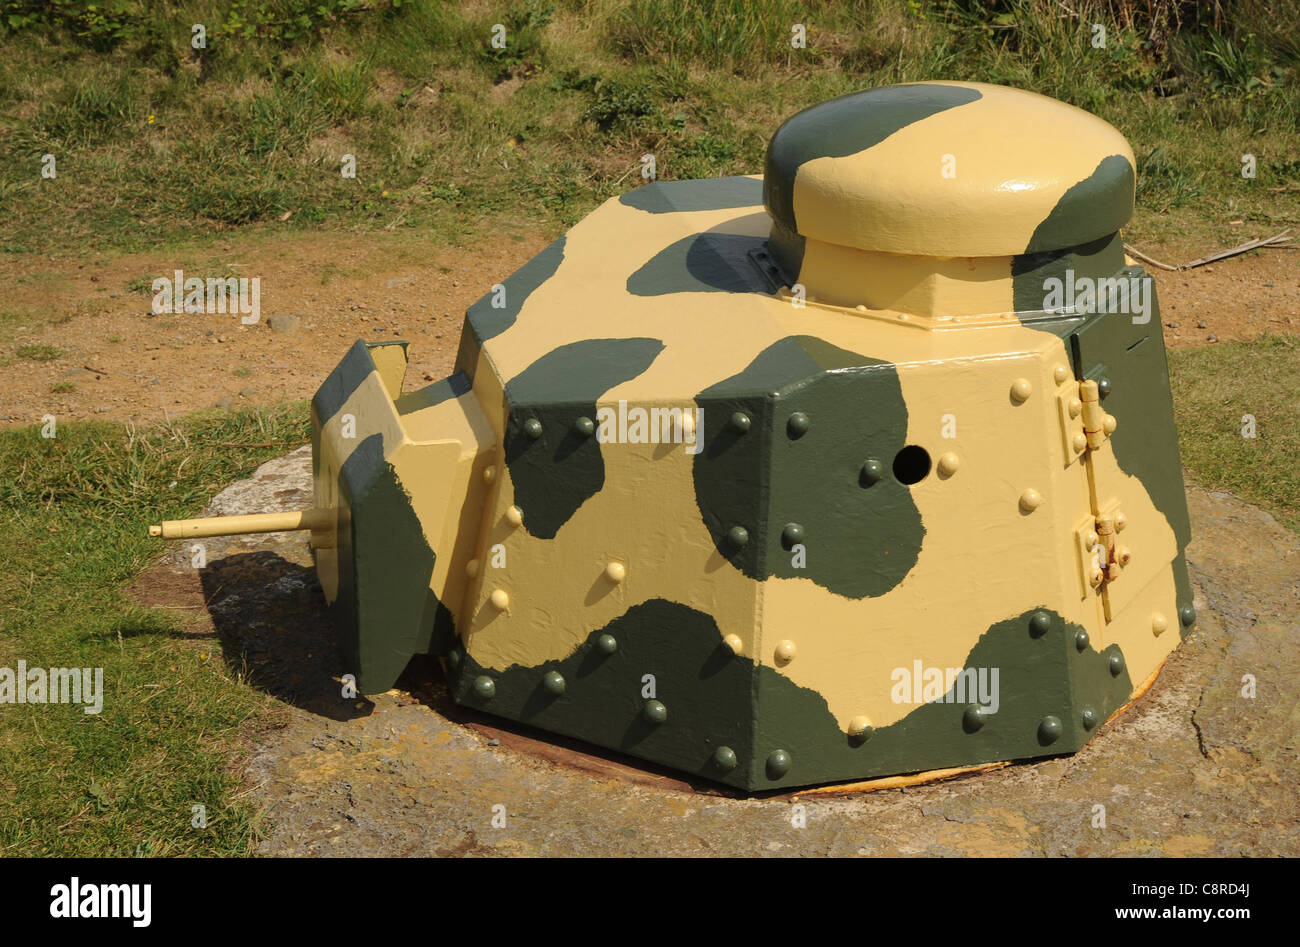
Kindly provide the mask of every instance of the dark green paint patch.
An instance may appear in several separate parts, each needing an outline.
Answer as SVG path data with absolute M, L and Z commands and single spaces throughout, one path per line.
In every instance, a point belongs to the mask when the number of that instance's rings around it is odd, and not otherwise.
M 1185 638 L 1196 628 L 1194 619 L 1189 625 L 1181 620 L 1181 612 L 1183 608 L 1188 607 L 1192 608 L 1194 614 L 1194 595 L 1191 585 L 1185 550 L 1181 550 L 1172 563 L 1175 581 L 1177 602 L 1176 602 L 1178 617 L 1170 620 L 1177 620 L 1181 638 Z
M 1027 327 L 1052 332 L 1063 337 L 1067 336 L 1085 321 L 1085 315 L 1052 315 L 1044 310 L 1049 294 L 1047 280 L 1059 280 L 1063 289 L 1070 281 L 1082 278 L 1097 280 L 1115 276 L 1125 265 L 1122 239 L 1117 232 L 1089 243 L 1058 250 L 1018 255 L 1012 260 L 1013 298 L 1015 311 Z
M 724 645 L 713 617 L 682 604 L 655 598 L 635 606 L 603 628 L 592 632 L 569 658 L 532 667 L 515 665 L 501 671 L 484 668 L 459 646 L 459 658 L 448 663 L 449 689 L 456 702 L 675 768 L 721 780 L 726 774 L 711 758 L 719 746 L 728 746 L 743 760 L 752 756 L 750 724 L 753 714 L 752 664 L 736 658 Z M 643 675 L 655 675 L 654 696 L 668 712 L 663 723 L 657 724 L 646 718 Z M 473 681 L 484 674 L 494 679 L 494 696 L 487 700 L 474 691 Z M 563 676 L 564 693 L 557 695 L 545 685 L 551 671 Z M 616 649 L 602 650 L 598 642 L 607 635 L 616 639 Z
M 757 206 L 763 202 L 763 182 L 745 177 L 724 177 L 722 178 L 652 183 L 625 193 L 618 198 L 621 204 L 654 214 L 713 210 Z
M 1119 278 L 1135 277 L 1147 281 L 1150 306 L 1148 322 L 1134 325 L 1133 316 L 1125 313 L 1093 314 L 1070 340 L 1077 378 L 1097 380 L 1103 376 L 1111 381 L 1110 393 L 1102 397 L 1102 406 L 1120 422 L 1108 441 L 1121 471 L 1140 480 L 1175 534 L 1178 550 L 1184 550 L 1191 537 L 1190 529 L 1159 308 L 1154 283 L 1140 266 L 1126 267 L 1115 274 Z
M 693 465 L 697 505 L 719 551 L 750 578 L 805 578 L 830 591 L 853 598 L 883 595 L 897 585 L 917 562 L 925 530 L 909 488 L 890 475 L 869 485 L 861 475 L 865 459 L 880 458 L 887 469 L 906 442 L 907 416 L 895 365 L 835 347 L 813 336 L 784 338 L 761 353 L 744 371 L 701 392 L 695 399 L 704 412 L 704 444 Z M 782 542 L 783 531 L 793 522 L 803 530 L 802 564 Z M 741 412 L 752 421 L 743 433 L 724 421 Z M 748 533 L 749 541 L 740 547 L 728 537 L 737 525 Z M 790 422 L 797 413 L 807 417 L 807 430 Z
M 992 669 L 998 669 L 998 710 L 982 714 L 983 726 L 972 730 L 962 720 L 973 701 L 968 688 L 963 701 L 957 701 L 957 685 L 945 692 L 945 702 L 922 703 L 895 724 L 875 729 L 866 741 L 852 740 L 839 726 L 822 696 L 766 666 L 758 668 L 758 717 L 755 736 L 755 758 L 746 761 L 753 787 L 788 787 L 817 782 L 858 779 L 1076 751 L 1092 734 L 1081 725 L 1082 706 L 1094 705 L 1103 720 L 1126 702 L 1133 688 L 1126 672 L 1112 676 L 1107 659 L 1119 649 L 1077 651 L 1073 640 L 1077 627 L 1050 610 L 1034 609 L 991 626 L 975 644 L 963 664 L 963 669 L 985 670 L 986 687 L 992 686 Z M 788 749 L 795 763 L 786 778 L 772 781 L 762 764 L 762 757 L 775 748 Z M 1039 725 L 1049 713 L 1062 720 L 1062 735 L 1047 745 L 1040 736 Z M 1051 619 L 1049 630 L 1037 637 L 1030 632 L 1029 619 L 1038 611 L 1045 611 Z M 884 690 L 899 686 L 892 682 L 892 669 L 871 669 Z
M 562 346 L 544 355 L 505 385 L 508 412 L 505 435 L 506 460 L 514 487 L 516 503 L 524 512 L 524 526 L 532 536 L 553 538 L 578 508 L 604 486 L 604 464 L 596 435 L 583 435 L 576 425 L 580 418 L 596 419 L 596 402 L 607 390 L 643 373 L 665 346 L 655 338 L 585 340 Z M 534 437 L 528 432 L 529 422 L 540 424 L 540 436 Z
M 422 389 L 402 396 L 396 400 L 395 405 L 399 415 L 406 415 L 456 399 L 472 390 L 470 379 L 463 373 L 458 372 L 448 377 L 429 385 Z
M 561 236 L 517 271 L 501 282 L 505 292 L 501 308 L 494 307 L 495 292 L 489 291 L 467 310 L 456 367 L 472 379 L 474 367 L 469 361 L 476 361 L 478 351 L 484 342 L 504 332 L 514 324 L 526 300 L 534 291 L 555 274 L 564 258 L 565 236 Z
M 656 296 L 685 292 L 722 292 L 733 293 L 768 292 L 768 285 L 756 268 L 749 255 L 764 248 L 765 238 L 723 233 L 702 233 L 679 240 L 659 252 L 629 277 L 626 285 L 628 293 L 639 296 Z
M 773 262 L 777 267 L 781 282 L 786 286 L 792 286 L 798 282 L 806 247 L 806 238 L 784 226 L 774 218 L 768 241 L 768 251 Z
M 350 348 L 345 356 L 324 381 L 312 400 L 312 411 L 320 426 L 330 421 L 352 394 L 371 373 L 376 370 L 365 342 L 358 339 Z
M 382 435 L 374 434 L 361 441 L 343 464 L 339 476 L 339 521 L 338 544 L 339 594 L 332 611 L 339 631 L 344 673 L 355 674 L 360 693 L 376 694 L 392 687 L 414 654 L 446 651 L 454 639 L 451 614 L 428 587 L 436 556 L 427 543 L 409 496 L 383 454 Z
M 635 606 L 605 627 L 592 632 L 570 657 L 530 667 L 483 668 L 458 644 L 448 662 L 449 689 L 456 702 L 748 790 L 775 789 L 1073 752 L 1098 730 L 1084 726 L 1084 710 L 1101 722 L 1126 703 L 1133 689 L 1126 670 L 1112 675 L 1109 660 L 1120 653 L 1116 645 L 1100 653 L 1074 644 L 1080 628 L 1049 609 L 1033 609 L 993 625 L 975 642 L 962 667 L 976 673 L 953 684 L 940 701 L 919 704 L 897 723 L 873 730 L 867 739 L 851 738 L 841 729 L 820 693 L 797 685 L 777 670 L 734 655 L 721 643 L 722 633 L 713 617 L 682 604 L 657 599 Z M 969 707 L 990 695 L 997 668 L 997 712 L 986 712 L 978 729 L 963 724 Z M 655 697 L 667 711 L 661 724 L 647 719 L 644 674 L 655 675 Z M 891 669 L 873 668 L 884 696 L 896 687 Z M 1060 719 L 1059 736 L 1047 740 L 1039 726 L 1049 714 Z M 769 765 L 779 750 L 789 755 L 789 771 Z M 546 684 L 552 673 L 564 678 L 562 694 Z M 474 683 L 490 677 L 493 687 L 475 691 Z M 598 643 L 612 637 L 618 646 L 603 650 Z M 979 669 L 985 669 L 983 693 L 977 684 Z M 1031 619 L 1040 612 L 1048 620 L 1031 626 Z M 957 699 L 967 681 L 975 685 Z
M 1120 155 L 1112 155 L 1103 159 L 1091 175 L 1068 189 L 1047 217 L 1035 230 L 1025 250 L 1027 254 L 1046 252 L 1088 243 L 1116 233 L 1131 219 L 1134 205 L 1135 173 L 1127 158 Z
M 982 97 L 978 90 L 946 85 L 904 84 L 851 93 L 808 108 L 791 117 L 775 132 L 768 146 L 763 185 L 763 200 L 771 216 L 789 231 L 799 232 L 793 204 L 794 183 L 799 167 L 805 163 L 822 157 L 844 157 L 867 150 L 901 129 L 943 111 L 976 101 Z

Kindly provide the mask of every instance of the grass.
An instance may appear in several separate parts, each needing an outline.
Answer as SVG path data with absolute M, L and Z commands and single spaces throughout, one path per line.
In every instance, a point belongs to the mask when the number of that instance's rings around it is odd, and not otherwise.
M 517 0 L 468 7 L 429 0 L 358 5 L 284 0 L 205 4 L 211 39 L 207 50 L 192 50 L 171 5 L 124 1 L 127 18 L 39 20 L 0 39 L 0 137 L 0 248 L 31 255 L 70 245 L 125 250 L 194 242 L 195 222 L 214 237 L 233 227 L 415 229 L 454 244 L 521 218 L 558 233 L 608 197 L 639 183 L 639 155 L 654 152 L 660 177 L 672 179 L 759 171 L 767 138 L 785 116 L 827 97 L 880 84 L 942 78 L 1003 82 L 1043 92 L 1099 113 L 1129 136 L 1141 165 L 1138 217 L 1128 235 L 1137 240 L 1166 211 L 1188 207 L 1214 223 L 1237 218 L 1270 230 L 1300 222 L 1300 193 L 1300 167 L 1294 144 L 1300 129 L 1300 26 L 1269 0 L 1237 0 L 1208 6 L 1162 0 L 1146 4 L 1101 0 L 909 0 L 701 0 L 691 4 L 666 0 Z M 1259 177 L 1246 181 L 1239 173 L 1242 153 L 1256 155 Z M 46 153 L 57 156 L 57 178 L 39 176 Z M 1091 46 L 1092 23 L 1107 27 L 1106 48 Z M 793 24 L 806 26 L 807 48 L 791 47 Z M 355 156 L 356 178 L 340 175 L 343 155 Z M 490 45 L 496 24 L 507 27 L 505 49 Z
M 130 603 L 122 588 L 162 551 L 143 529 L 151 521 L 195 515 L 212 495 L 278 452 L 275 448 L 204 447 L 211 442 L 263 443 L 308 437 L 305 403 L 269 410 L 197 415 L 177 424 L 141 432 L 105 423 L 60 423 L 52 439 L 43 438 L 38 427 L 0 431 L 0 532 L 7 538 L 0 564 L 0 666 L 13 668 L 20 658 L 30 667 L 103 667 L 105 696 L 102 714 L 86 715 L 78 705 L 5 705 L 0 747 L 5 763 L 0 780 L 0 852 L 6 854 L 80 856 L 183 855 L 239 855 L 248 853 L 261 830 L 257 811 L 241 797 L 241 778 L 231 763 L 241 747 L 242 729 L 275 713 L 272 700 L 240 682 L 238 656 L 218 655 L 219 644 L 184 636 L 175 611 L 145 610 Z M 206 805 L 208 828 L 191 829 L 191 806 Z
M 1295 379 L 1300 378 L 1300 342 L 1292 336 L 1266 336 L 1253 342 L 1227 343 L 1169 352 L 1171 380 L 1183 464 L 1206 489 L 1228 491 L 1248 502 L 1267 509 L 1288 528 L 1300 533 L 1300 470 L 1293 460 L 1300 452 L 1300 408 Z M 1248 414 L 1255 419 L 1255 438 L 1244 437 Z
M 62 350 L 54 346 L 46 344 L 28 344 L 17 347 L 16 355 L 21 358 L 33 361 L 44 362 L 56 360 L 63 354 Z
M 75 382 L 64 380 L 50 384 L 50 391 L 54 393 L 71 393 L 77 390 Z

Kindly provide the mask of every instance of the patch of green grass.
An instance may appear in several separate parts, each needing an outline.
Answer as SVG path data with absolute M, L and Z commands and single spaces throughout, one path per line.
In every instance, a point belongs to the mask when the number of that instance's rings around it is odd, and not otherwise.
M 58 359 L 64 352 L 55 346 L 46 344 L 27 344 L 17 348 L 16 355 L 20 358 L 41 362 L 45 362 Z
M 78 389 L 75 383 L 68 380 L 61 380 L 50 385 L 50 391 L 53 393 L 69 393 L 74 392 Z
M 253 374 L 252 369 L 246 366 L 241 366 L 233 370 L 233 374 L 238 377 L 243 378 L 249 377 Z
M 154 295 L 153 284 L 154 280 L 159 277 L 149 276 L 135 277 L 126 283 L 126 290 L 129 292 L 144 295 Z
M 129 0 L 108 54 L 73 19 L 21 0 L 33 18 L 0 45 L 0 201 L 0 247 L 34 253 L 76 245 L 132 251 L 200 242 L 231 227 L 367 230 L 413 228 L 448 244 L 519 219 L 556 232 L 608 197 L 641 182 L 633 167 L 642 153 L 654 152 L 660 178 L 760 172 L 765 144 L 779 122 L 804 106 L 857 89 L 931 78 L 1002 82 L 1042 92 L 1098 113 L 1129 137 L 1139 161 L 1137 239 L 1148 218 L 1185 207 L 1212 221 L 1227 216 L 1274 232 L 1300 223 L 1300 191 L 1300 172 L 1300 24 L 1260 0 L 1225 3 L 1221 16 L 1181 0 L 1139 5 L 1126 0 L 877 0 L 703 0 L 691 4 L 668 0 L 514 0 L 471 10 L 437 0 L 367 3 L 252 0 L 211 4 L 209 48 L 195 51 L 168 22 L 170 7 Z M 1258 158 L 1254 181 L 1239 175 L 1245 152 Z M 57 156 L 58 178 L 40 177 L 44 154 Z M 356 159 L 356 178 L 339 174 L 345 153 Z M 794 25 L 806 26 L 806 48 L 791 46 Z M 1106 46 L 1093 47 L 1092 23 L 1106 27 Z M 505 47 L 491 45 L 497 24 L 505 27 Z
M 0 745 L 5 764 L 0 779 L 0 853 L 84 857 L 152 855 L 248 855 L 260 832 L 259 814 L 241 793 L 240 777 L 231 765 L 251 724 L 275 713 L 274 701 L 241 681 L 239 655 L 221 660 L 219 643 L 185 637 L 177 611 L 141 608 L 130 603 L 122 588 L 160 555 L 164 547 L 147 536 L 147 523 L 195 515 L 210 497 L 283 449 L 211 447 L 207 444 L 301 440 L 310 435 L 305 402 L 270 409 L 196 415 L 174 425 L 139 431 L 108 423 L 59 423 L 54 439 L 42 438 L 39 426 L 0 431 L 0 533 L 6 537 L 6 554 L 0 558 L 0 666 L 104 668 L 103 712 L 89 716 L 78 706 L 57 704 L 10 706 L 4 711 Z M 191 807 L 206 806 L 207 829 L 191 828 Z
M 1204 487 L 1213 490 L 1224 490 L 1270 511 L 1289 528 L 1300 533 L 1300 468 L 1294 461 L 1300 453 L 1300 402 L 1297 398 L 1295 380 L 1300 377 L 1300 340 L 1284 336 L 1265 336 L 1252 342 L 1226 343 L 1169 352 L 1171 382 L 1183 464 Z M 1249 429 L 1250 418 L 1254 418 L 1254 438 L 1243 436 Z

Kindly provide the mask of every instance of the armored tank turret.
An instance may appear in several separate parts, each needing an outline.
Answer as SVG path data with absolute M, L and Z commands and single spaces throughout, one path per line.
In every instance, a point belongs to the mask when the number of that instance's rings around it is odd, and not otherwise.
M 652 183 L 606 202 L 468 310 L 453 376 L 405 394 L 406 343 L 356 343 L 312 400 L 315 509 L 272 521 L 184 521 L 153 528 L 162 536 L 297 527 L 311 529 L 321 586 L 338 617 L 346 652 L 338 668 L 371 694 L 391 687 L 414 654 L 441 656 L 457 703 L 750 791 L 932 771 L 1073 752 L 1146 688 L 1195 619 L 1184 554 L 1190 533 L 1153 281 L 1125 256 L 1119 231 L 1132 215 L 1136 168 L 1128 142 L 1102 119 L 1037 94 L 984 84 L 943 82 L 873 88 L 795 114 L 771 138 L 763 176 Z

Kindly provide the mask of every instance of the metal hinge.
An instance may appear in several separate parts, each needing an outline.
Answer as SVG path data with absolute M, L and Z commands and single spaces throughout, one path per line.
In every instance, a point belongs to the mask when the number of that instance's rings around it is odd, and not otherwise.
M 1119 534 L 1123 532 L 1127 524 L 1127 519 L 1117 499 L 1112 499 L 1100 507 L 1098 514 L 1085 517 L 1076 527 L 1075 534 L 1080 568 L 1081 592 L 1085 597 L 1089 588 L 1100 594 L 1105 591 L 1108 585 L 1120 578 L 1123 569 L 1132 559 L 1132 552 L 1122 541 Z
M 1065 453 L 1065 463 L 1067 467 L 1076 460 L 1084 456 L 1088 450 L 1098 450 L 1116 429 L 1118 421 L 1111 415 L 1107 414 L 1101 405 L 1098 384 L 1094 379 L 1081 382 L 1068 382 L 1057 394 L 1058 414 Z

